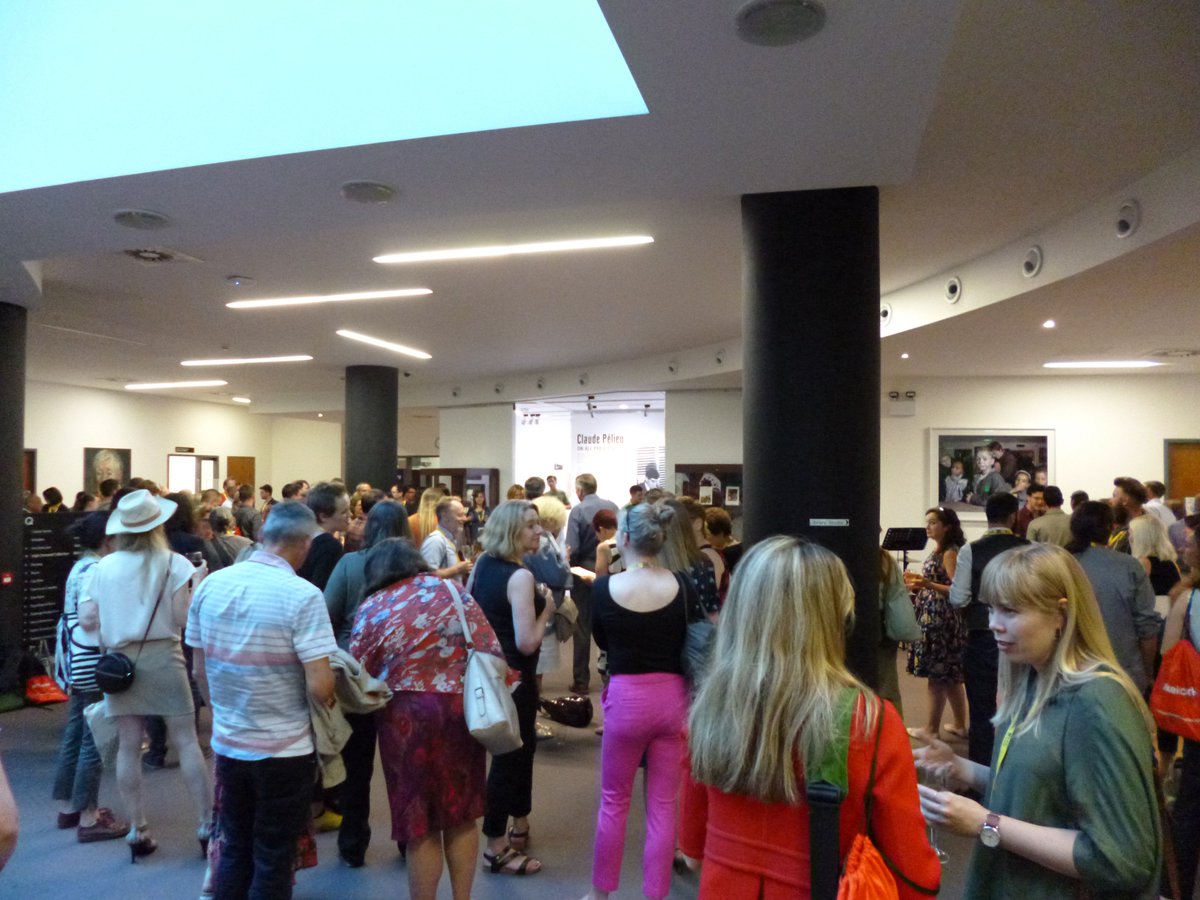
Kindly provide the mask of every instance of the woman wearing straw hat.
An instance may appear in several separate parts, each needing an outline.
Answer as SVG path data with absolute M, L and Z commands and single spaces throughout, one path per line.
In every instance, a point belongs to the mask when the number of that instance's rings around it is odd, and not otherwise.
M 154 496 L 148 490 L 136 490 L 123 497 L 108 521 L 107 533 L 115 536 L 115 550 L 96 564 L 87 602 L 80 602 L 81 623 L 98 622 L 102 648 L 122 652 L 135 662 L 135 677 L 128 691 L 106 695 L 107 715 L 116 719 L 118 728 L 117 782 L 132 824 L 127 837 L 133 861 L 154 851 L 158 845 L 149 834 L 142 797 L 140 754 L 143 715 L 163 716 L 170 744 L 176 749 L 198 822 L 197 836 L 204 850 L 210 833 L 211 789 L 207 768 L 199 746 L 193 715 L 194 708 L 180 642 L 194 585 L 205 570 L 196 570 L 187 559 L 170 551 L 162 525 L 175 513 L 176 502 Z

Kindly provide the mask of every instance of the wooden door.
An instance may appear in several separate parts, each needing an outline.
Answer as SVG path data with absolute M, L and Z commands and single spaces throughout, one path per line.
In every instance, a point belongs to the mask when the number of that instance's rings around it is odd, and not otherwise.
M 1200 496 L 1200 440 L 1165 440 L 1165 472 L 1169 498 L 1174 499 Z
M 23 481 L 23 490 L 32 491 L 36 490 L 37 454 L 37 450 L 25 449 L 23 455 L 22 477 Z
M 234 478 L 239 485 L 246 484 L 256 488 L 257 484 L 255 477 L 255 457 L 228 456 L 226 464 L 226 478 Z

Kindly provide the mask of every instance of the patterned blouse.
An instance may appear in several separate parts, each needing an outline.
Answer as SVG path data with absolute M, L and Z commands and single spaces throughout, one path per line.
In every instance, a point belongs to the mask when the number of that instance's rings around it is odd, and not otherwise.
M 386 682 L 393 691 L 445 693 L 462 693 L 467 656 L 466 645 L 452 595 L 442 580 L 431 574 L 424 573 L 396 583 L 365 598 L 358 608 L 348 650 L 374 676 Z M 466 592 L 460 590 L 467 621 L 471 628 L 477 650 L 504 658 L 501 647 L 484 613 Z

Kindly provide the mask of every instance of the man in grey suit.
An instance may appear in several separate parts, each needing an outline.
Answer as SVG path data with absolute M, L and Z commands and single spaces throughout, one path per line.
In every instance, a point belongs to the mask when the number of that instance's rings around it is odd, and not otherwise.
M 594 571 L 596 566 L 596 553 L 599 541 L 592 524 L 593 517 L 600 509 L 610 509 L 615 515 L 619 509 L 614 502 L 597 497 L 597 482 L 593 474 L 583 473 L 576 478 L 575 487 L 579 503 L 571 508 L 566 530 L 566 548 L 570 565 Z M 573 693 L 587 694 L 589 690 L 591 642 L 591 581 L 575 576 L 572 589 L 572 597 L 578 610 L 578 617 L 573 628 L 573 683 L 571 689 Z

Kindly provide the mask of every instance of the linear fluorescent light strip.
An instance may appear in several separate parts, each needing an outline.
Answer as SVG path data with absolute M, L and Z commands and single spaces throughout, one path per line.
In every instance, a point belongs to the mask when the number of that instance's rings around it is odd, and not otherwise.
M 595 238 L 447 249 L 386 254 L 373 258 L 376 263 L 390 264 L 482 258 L 492 258 L 527 254 L 621 247 L 653 243 L 653 237 L 642 235 L 631 235 L 602 238 Z
M 429 288 L 408 288 L 402 289 L 343 293 L 337 294 L 287 297 L 231 301 L 225 305 L 233 309 L 247 309 L 345 302 L 364 301 L 393 298 L 424 296 L 433 293 Z
M 243 404 L 250 404 L 252 399 L 245 397 L 234 396 L 230 398 L 233 402 Z
M 1066 369 L 1081 368 L 1146 368 L 1159 366 L 1164 364 L 1159 362 L 1143 360 L 1115 361 L 1084 361 L 1048 362 L 1044 364 L 1043 368 L 1062 368 Z
M 200 380 L 198 381 L 186 381 L 151 383 L 131 383 L 124 386 L 126 390 L 151 390 L 197 388 L 225 386 L 227 382 L 223 380 Z
M 221 366 L 258 364 L 285 363 L 310 361 L 314 358 L 309 355 L 291 355 L 286 356 L 250 358 L 208 359 L 189 360 L 181 361 L 180 365 L 188 367 Z
M 409 356 L 421 359 L 432 359 L 431 355 L 423 351 L 403 345 L 383 340 L 349 330 L 342 329 L 335 332 L 340 336 Z

